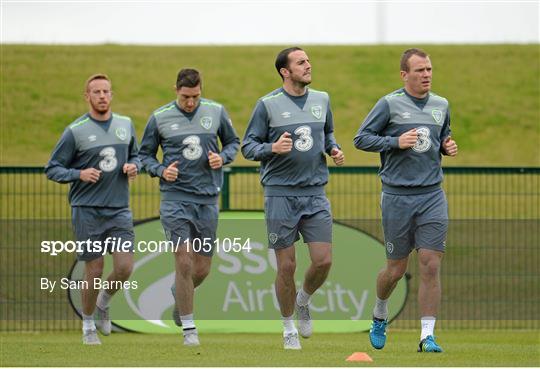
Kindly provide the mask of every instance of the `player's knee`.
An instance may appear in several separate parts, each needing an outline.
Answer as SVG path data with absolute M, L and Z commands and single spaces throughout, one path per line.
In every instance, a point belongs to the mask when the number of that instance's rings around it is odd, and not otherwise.
M 180 274 L 183 278 L 191 278 L 193 272 L 193 268 L 192 261 L 189 259 L 184 258 L 180 259 L 177 258 L 176 263 L 176 272 Z
M 391 281 L 393 283 L 400 280 L 406 272 L 407 268 L 406 266 L 397 265 L 392 267 L 387 268 L 387 273 L 386 273 L 388 277 Z
M 392 282 L 394 282 L 398 281 L 402 278 L 405 273 L 405 271 L 400 270 L 396 270 L 392 272 L 391 275 Z
M 194 273 L 193 278 L 197 285 L 198 284 L 199 284 L 209 275 L 210 271 L 210 265 L 202 265 L 204 266 L 199 266 L 195 269 Z
M 324 273 L 329 271 L 331 267 L 332 263 L 331 257 L 329 257 L 313 262 L 313 264 L 314 268 L 319 272 Z
M 295 260 L 284 260 L 279 263 L 278 268 L 278 273 L 284 275 L 294 275 L 296 268 L 296 264 Z
M 425 260 L 421 262 L 420 272 L 422 276 L 422 277 L 427 278 L 431 278 L 430 279 L 435 277 L 438 276 L 440 269 L 440 260 L 436 258 L 430 258 L 432 259 Z
M 86 263 L 85 270 L 86 275 L 89 279 L 100 278 L 102 277 L 104 264 L 103 262 L 103 258 L 99 258 L 101 259 L 94 260 Z
M 131 263 L 126 263 L 121 265 L 116 268 L 115 272 L 117 279 L 117 280 L 124 281 L 128 280 L 132 272 L 133 268 L 133 264 Z
M 96 278 L 101 278 L 103 274 L 103 268 L 94 267 L 94 268 L 87 269 L 86 273 L 88 278 L 92 280 Z

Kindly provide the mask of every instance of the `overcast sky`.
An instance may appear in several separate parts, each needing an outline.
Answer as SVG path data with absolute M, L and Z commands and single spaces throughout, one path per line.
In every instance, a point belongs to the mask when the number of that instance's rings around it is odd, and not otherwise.
M 1 0 L 1 43 L 87 44 L 100 43 L 179 45 L 178 44 L 363 44 L 388 43 L 539 43 L 539 1 L 327 1 L 280 0 L 270 1 L 257 0 L 247 1 L 162 1 L 158 2 L 138 1 L 18 1 Z

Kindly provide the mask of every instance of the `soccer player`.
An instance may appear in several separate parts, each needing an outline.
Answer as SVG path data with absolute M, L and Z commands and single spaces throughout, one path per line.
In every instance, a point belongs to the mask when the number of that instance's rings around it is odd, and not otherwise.
M 387 306 L 388 300 L 397 283 L 406 271 L 410 252 L 416 248 L 419 263 L 420 281 L 418 296 L 421 315 L 421 335 L 418 352 L 443 352 L 435 340 L 433 332 L 438 308 L 441 299 L 440 266 L 444 251 L 448 225 L 447 201 L 441 186 L 443 175 L 441 164 L 441 155 L 457 156 L 457 145 L 450 135 L 450 113 L 448 100 L 431 92 L 432 66 L 429 56 L 421 49 L 407 49 L 401 57 L 400 72 L 404 87 L 381 98 L 365 119 L 354 139 L 355 148 L 372 152 L 380 152 L 381 166 L 379 173 L 382 183 L 381 205 L 387 262 L 385 267 L 379 272 L 377 280 L 377 293 L 372 326 L 369 336 L 372 346 L 381 350 L 385 345 L 388 310 Z
M 309 309 L 310 298 L 324 282 L 331 268 L 332 217 L 329 202 L 325 194 L 324 187 L 328 181 L 328 170 L 324 153 L 331 156 L 336 165 L 344 164 L 344 156 L 333 135 L 333 118 L 328 93 L 307 88 L 311 81 L 311 64 L 305 51 L 297 46 L 280 51 L 274 64 L 283 82 L 283 86 L 258 100 L 243 140 L 242 153 L 247 160 L 261 161 L 261 182 L 264 188 L 265 200 L 265 214 L 270 248 L 274 249 L 277 261 L 276 292 L 283 320 L 285 349 L 301 349 L 298 333 L 307 339 L 312 333 L 312 324 Z M 299 232 L 308 245 L 311 259 L 311 264 L 305 275 L 303 286 L 297 294 L 294 277 L 296 264 L 294 243 L 299 240 Z M 292 319 L 295 308 L 298 322 L 298 331 Z
M 232 162 L 237 154 L 240 143 L 227 112 L 222 105 L 210 100 L 201 98 L 202 80 L 198 71 L 194 69 L 183 69 L 178 73 L 175 87 L 177 99 L 155 110 L 148 121 L 141 144 L 140 157 L 144 166 L 151 176 L 160 178 L 161 201 L 160 212 L 161 221 L 167 238 L 175 244 L 183 245 L 175 253 L 175 284 L 172 289 L 175 300 L 173 315 L 174 322 L 183 328 L 184 345 L 195 346 L 200 344 L 193 313 L 194 288 L 200 285 L 210 272 L 211 260 L 218 222 L 218 197 L 223 181 L 222 166 Z M 163 151 L 163 163 L 157 161 L 156 154 L 160 145 Z M 218 138 L 221 143 L 222 148 L 220 153 Z
M 116 114 L 111 112 L 112 88 L 110 79 L 104 74 L 94 74 L 86 82 L 84 95 L 89 107 L 89 112 L 78 118 L 66 128 L 55 148 L 45 170 L 48 179 L 61 183 L 70 183 L 69 199 L 72 209 L 72 222 L 77 240 L 105 244 L 112 246 L 113 270 L 107 279 L 109 288 L 97 291 L 94 287 L 94 278 L 101 278 L 104 264 L 103 253 L 96 247 L 85 248 L 84 252 L 78 255 L 79 260 L 85 261 L 84 279 L 88 284 L 88 288 L 82 289 L 83 344 L 96 345 L 101 343 L 96 331 L 96 326 L 104 336 L 111 333 L 111 322 L 109 316 L 109 301 L 118 289 L 120 283 L 128 280 L 133 267 L 133 246 L 134 238 L 132 214 L 129 208 L 129 192 L 128 179 L 134 179 L 140 168 L 135 130 L 131 118 Z M 120 244 L 130 246 L 125 249 Z M 94 309 L 96 314 L 96 321 L 94 321 Z

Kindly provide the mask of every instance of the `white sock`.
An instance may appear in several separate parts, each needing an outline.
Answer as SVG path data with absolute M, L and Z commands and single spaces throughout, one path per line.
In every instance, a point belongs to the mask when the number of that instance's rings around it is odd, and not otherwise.
M 297 330 L 295 326 L 293 316 L 294 318 L 294 314 L 289 317 L 284 317 L 282 316 L 283 325 L 284 329 L 284 336 L 285 336 L 292 333 L 297 333 Z
M 434 328 L 436 320 L 436 317 L 432 316 L 424 316 L 426 317 L 421 317 L 421 340 L 425 339 L 429 335 L 433 336 Z
M 96 330 L 96 328 L 94 320 L 93 315 L 86 315 L 83 313 L 82 315 L 83 319 L 82 323 L 83 323 L 82 329 L 84 330 L 82 331 Z
M 100 309 L 104 310 L 107 308 L 112 297 L 112 296 L 107 293 L 106 290 L 100 290 L 99 294 L 98 295 L 96 304 Z
M 182 327 L 185 331 L 187 329 L 191 329 L 195 328 L 194 317 L 193 312 L 192 314 L 182 315 L 181 314 L 180 318 L 182 322 Z
M 388 299 L 384 300 L 380 299 L 377 296 L 375 306 L 373 312 L 373 316 L 378 319 L 385 320 L 387 319 L 388 315 L 388 309 L 387 305 L 388 303 Z
M 301 306 L 304 306 L 309 304 L 311 295 L 304 291 L 303 289 L 304 288 L 300 289 L 296 297 L 296 303 Z

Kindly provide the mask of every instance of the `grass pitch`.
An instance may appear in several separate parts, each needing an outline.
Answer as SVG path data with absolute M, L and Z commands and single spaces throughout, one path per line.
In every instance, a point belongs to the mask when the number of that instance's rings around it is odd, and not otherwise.
M 438 341 L 446 352 L 439 354 L 416 353 L 419 332 L 415 330 L 390 330 L 386 348 L 380 352 L 371 348 L 367 333 L 345 334 L 315 334 L 311 339 L 301 341 L 303 348 L 300 352 L 283 351 L 281 334 L 201 334 L 202 347 L 196 348 L 183 347 L 180 335 L 113 334 L 109 337 L 102 337 L 102 346 L 82 346 L 80 332 L 36 333 L 1 333 L 0 338 L 0 366 L 191 366 L 337 366 L 540 366 L 540 335 L 538 331 L 439 330 Z M 372 363 L 345 362 L 346 358 L 354 352 L 366 352 L 373 359 Z

